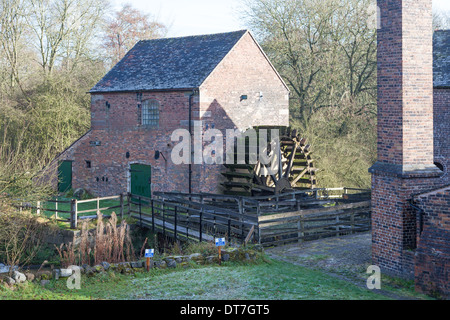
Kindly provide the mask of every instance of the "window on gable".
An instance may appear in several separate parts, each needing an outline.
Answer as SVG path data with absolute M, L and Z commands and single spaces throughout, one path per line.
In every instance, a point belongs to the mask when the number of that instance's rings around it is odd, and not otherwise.
M 154 128 L 158 128 L 159 126 L 159 108 L 160 106 L 157 100 L 145 100 L 142 104 L 142 108 L 141 121 L 142 125 Z

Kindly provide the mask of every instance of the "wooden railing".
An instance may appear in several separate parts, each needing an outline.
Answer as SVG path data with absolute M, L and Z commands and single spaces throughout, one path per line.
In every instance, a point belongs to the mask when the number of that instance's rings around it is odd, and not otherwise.
M 299 241 L 358 232 L 370 229 L 370 191 L 361 189 L 345 188 L 335 188 L 331 189 L 322 189 L 306 190 L 261 197 L 248 197 L 200 193 L 154 192 L 152 198 L 129 194 L 85 200 L 51 200 L 44 202 L 37 202 L 36 206 L 25 206 L 36 210 L 37 215 L 43 212 L 54 213 L 54 217 L 59 221 L 69 222 L 72 229 L 77 228 L 79 220 L 97 217 L 98 212 L 114 211 L 122 218 L 128 216 L 136 219 L 138 223 L 176 239 L 194 239 L 198 241 L 209 241 L 217 237 L 224 237 L 231 241 L 242 243 L 252 241 L 265 245 L 274 245 L 294 241 Z M 58 214 L 65 214 L 66 218 L 62 219 Z M 108 201 L 106 206 L 101 204 Z

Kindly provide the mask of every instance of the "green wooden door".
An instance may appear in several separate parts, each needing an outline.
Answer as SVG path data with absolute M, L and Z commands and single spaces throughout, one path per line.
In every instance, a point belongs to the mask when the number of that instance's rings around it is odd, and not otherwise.
M 58 192 L 65 192 L 71 189 L 72 187 L 72 161 L 61 161 L 59 162 L 58 173 Z
M 131 193 L 137 196 L 142 196 L 150 198 L 151 196 L 151 166 L 147 165 L 139 164 L 131 164 Z

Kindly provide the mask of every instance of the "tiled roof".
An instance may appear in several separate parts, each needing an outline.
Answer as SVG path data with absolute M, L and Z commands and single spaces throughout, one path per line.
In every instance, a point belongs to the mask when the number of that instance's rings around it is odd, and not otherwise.
M 433 43 L 433 77 L 434 87 L 446 87 L 450 88 L 450 30 L 438 30 L 434 32 Z
M 91 93 L 102 92 L 173 90 L 198 88 L 247 31 L 243 30 L 218 34 L 149 40 L 139 41 L 90 91 Z

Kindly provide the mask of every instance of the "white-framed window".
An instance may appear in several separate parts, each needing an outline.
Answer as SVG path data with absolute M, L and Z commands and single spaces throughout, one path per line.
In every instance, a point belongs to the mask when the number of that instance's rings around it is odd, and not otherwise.
M 141 125 L 153 128 L 158 128 L 159 126 L 159 111 L 160 105 L 158 101 L 152 99 L 150 100 L 144 100 L 142 104 Z

